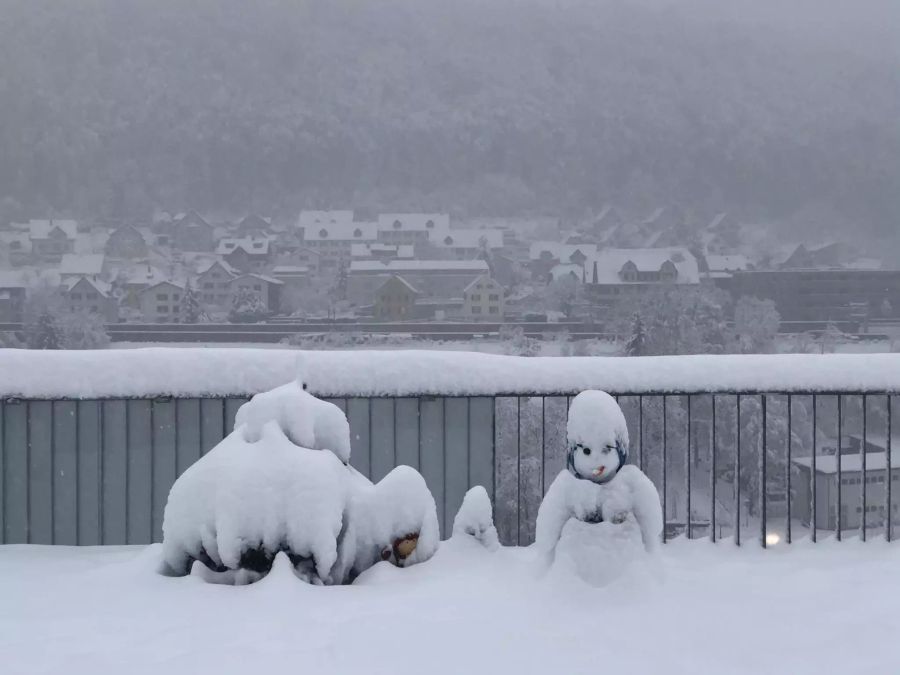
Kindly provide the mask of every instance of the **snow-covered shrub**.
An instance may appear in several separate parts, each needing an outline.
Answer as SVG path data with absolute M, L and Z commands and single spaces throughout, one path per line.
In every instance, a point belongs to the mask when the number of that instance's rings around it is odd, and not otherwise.
M 487 492 L 484 487 L 479 485 L 470 489 L 466 494 L 454 520 L 452 533 L 454 537 L 461 537 L 472 536 L 489 550 L 496 550 L 499 546 L 498 534 L 493 521 L 492 506 Z
M 245 568 L 261 573 L 267 571 L 276 552 L 285 550 L 297 564 L 310 560 L 319 579 L 327 579 L 337 556 L 337 539 L 341 530 L 347 498 L 348 485 L 346 468 L 334 454 L 298 447 L 286 437 L 275 421 L 269 421 L 251 441 L 245 427 L 239 427 L 182 474 L 172 487 L 164 513 L 163 536 L 163 555 L 170 572 L 185 575 L 195 559 L 216 570 Z

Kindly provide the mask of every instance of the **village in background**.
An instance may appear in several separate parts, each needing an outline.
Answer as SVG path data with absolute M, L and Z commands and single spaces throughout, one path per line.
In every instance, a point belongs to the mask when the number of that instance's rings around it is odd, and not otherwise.
M 294 219 L 272 219 L 255 214 L 226 221 L 196 213 L 158 214 L 149 222 L 78 219 L 38 219 L 0 224 L 0 319 L 4 346 L 38 348 L 97 348 L 138 343 L 277 343 L 314 348 L 440 344 L 526 355 L 575 355 L 869 351 L 892 351 L 900 331 L 900 267 L 842 241 L 784 241 L 763 224 L 745 223 L 725 212 L 701 220 L 673 207 L 661 207 L 642 215 L 607 206 L 585 218 L 453 218 L 447 213 L 364 213 L 358 210 L 304 210 Z

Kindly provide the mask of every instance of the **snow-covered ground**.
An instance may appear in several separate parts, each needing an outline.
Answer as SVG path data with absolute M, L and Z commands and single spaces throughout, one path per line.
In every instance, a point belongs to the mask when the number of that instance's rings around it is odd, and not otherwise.
M 572 576 L 537 574 L 532 549 L 487 550 L 469 538 L 444 543 L 433 560 L 404 570 L 382 563 L 362 575 L 352 587 L 314 587 L 302 583 L 279 561 L 268 577 L 248 587 L 209 585 L 196 576 L 169 578 L 155 574 L 160 548 L 0 547 L 0 671 L 6 675 L 35 674 L 237 673 L 278 672 L 354 675 L 410 673 L 436 674 L 661 673 L 672 674 L 792 673 L 884 674 L 896 672 L 900 651 L 896 638 L 900 620 L 900 546 L 880 542 L 804 542 L 763 551 L 754 547 L 679 540 L 662 547 L 663 579 L 624 580 L 605 588 L 591 588 Z

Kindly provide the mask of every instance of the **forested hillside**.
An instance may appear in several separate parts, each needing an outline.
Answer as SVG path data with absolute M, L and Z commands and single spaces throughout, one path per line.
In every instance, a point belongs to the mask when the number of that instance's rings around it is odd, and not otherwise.
M 390 209 L 426 207 L 473 214 L 561 213 L 576 216 L 609 201 L 637 210 L 666 202 L 703 214 L 722 207 L 747 218 L 788 220 L 804 213 L 838 224 L 856 221 L 874 233 L 893 231 L 900 220 L 900 55 L 885 39 L 899 36 L 890 3 L 873 2 L 868 26 L 836 16 L 780 17 L 774 12 L 737 20 L 710 2 L 688 2 L 681 8 L 636 1 L 429 0 L 0 0 L 0 212 L 144 215 L 156 207 L 285 213 L 300 206 L 366 206 Z

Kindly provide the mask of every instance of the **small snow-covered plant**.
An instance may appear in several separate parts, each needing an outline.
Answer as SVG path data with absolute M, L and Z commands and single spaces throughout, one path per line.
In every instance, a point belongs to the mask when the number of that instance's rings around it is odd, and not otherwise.
M 493 521 L 492 506 L 488 494 L 484 487 L 479 485 L 470 489 L 466 494 L 454 520 L 453 529 L 453 537 L 472 536 L 489 550 L 496 550 L 499 546 L 498 534 Z

